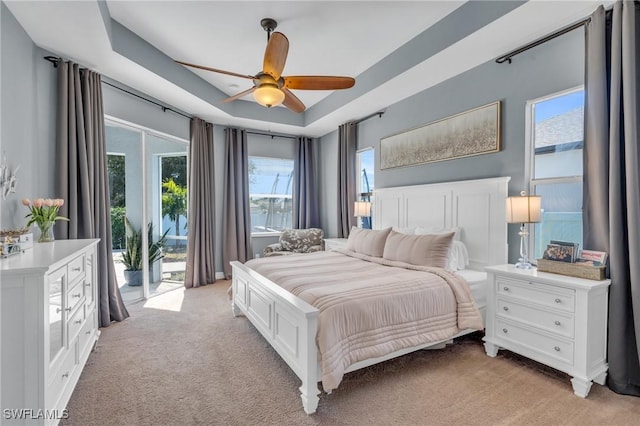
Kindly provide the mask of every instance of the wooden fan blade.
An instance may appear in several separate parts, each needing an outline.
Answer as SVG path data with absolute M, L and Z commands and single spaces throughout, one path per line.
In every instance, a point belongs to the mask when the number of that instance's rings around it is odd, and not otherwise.
M 284 68 L 287 57 L 289 45 L 287 37 L 283 34 L 279 32 L 273 32 L 270 36 L 265 52 L 263 67 L 263 72 L 271 75 L 275 80 L 279 79 Z
M 291 92 L 285 88 L 280 89 L 284 92 L 285 96 L 283 103 L 289 109 L 294 112 L 299 113 L 303 112 L 306 108 L 304 104 Z
M 257 89 L 256 88 L 255 86 L 244 91 L 232 96 L 227 98 L 222 101 L 223 103 L 227 103 L 233 101 L 253 92 Z
M 175 60 L 175 62 L 183 65 L 204 70 L 234 76 L 253 80 L 257 77 L 249 75 L 245 75 L 233 72 L 222 70 L 204 66 L 189 63 Z
M 283 86 L 288 89 L 315 90 L 334 90 L 351 88 L 355 83 L 355 79 L 351 77 L 329 76 L 288 76 L 286 77 L 282 77 L 284 81 Z

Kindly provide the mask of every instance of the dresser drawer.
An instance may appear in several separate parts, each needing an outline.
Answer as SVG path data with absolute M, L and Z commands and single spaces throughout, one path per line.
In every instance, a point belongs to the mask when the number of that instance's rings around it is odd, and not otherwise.
M 510 299 L 499 297 L 497 301 L 497 316 L 526 323 L 532 326 L 546 330 L 570 338 L 574 338 L 574 318 L 573 314 L 548 311 L 539 308 L 534 305 L 529 305 L 517 302 Z
M 94 338 L 96 334 L 96 321 L 95 316 L 93 311 L 91 312 L 87 312 L 87 317 L 80 331 L 78 339 L 79 343 L 79 352 L 81 357 L 87 351 L 87 347 L 92 343 Z
M 73 313 L 77 308 L 80 303 L 84 298 L 85 291 L 84 280 L 80 280 L 75 283 L 67 292 L 66 297 L 66 307 L 70 308 L 69 312 Z
M 86 258 L 84 253 L 76 258 L 69 262 L 68 267 L 68 282 L 72 284 L 79 278 L 84 276 L 85 272 Z
M 78 334 L 83 325 L 85 321 L 85 308 L 83 304 L 71 317 L 68 321 L 67 325 L 68 329 L 68 339 L 70 346 Z
M 67 351 L 64 359 L 60 367 L 49 376 L 49 380 L 47 388 L 46 403 L 45 407 L 54 407 L 58 405 L 58 401 L 68 383 L 73 372 L 76 367 L 76 351 L 74 346 L 71 350 Z
M 575 291 L 573 290 L 550 286 L 542 284 L 502 277 L 496 277 L 496 294 L 517 298 L 549 307 L 569 312 L 574 312 L 575 308 Z
M 508 342 L 510 341 L 531 350 L 559 360 L 569 365 L 573 365 L 574 349 L 574 345 L 572 341 L 566 341 L 559 338 L 555 338 L 533 331 L 498 318 L 495 324 L 495 330 L 494 334 L 500 339 Z

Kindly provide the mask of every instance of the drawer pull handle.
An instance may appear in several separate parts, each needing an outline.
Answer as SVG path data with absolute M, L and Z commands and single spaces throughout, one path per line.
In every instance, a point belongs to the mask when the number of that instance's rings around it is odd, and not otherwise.
M 556 352 L 560 352 L 560 347 L 556 346 L 555 345 L 554 349 Z
M 505 311 L 509 311 L 509 308 L 506 306 L 504 306 L 503 309 Z
M 85 286 L 90 287 L 91 285 L 90 281 L 89 283 L 85 283 Z
M 81 324 L 82 322 L 82 321 L 80 318 L 79 320 L 75 320 L 74 323 L 77 324 Z
M 509 287 L 506 286 L 504 287 L 503 288 L 504 291 L 509 291 Z
M 75 272 L 80 272 L 81 270 L 81 268 L 80 267 L 79 267 L 72 268 L 72 271 Z
M 560 326 L 561 324 L 561 322 L 557 320 L 556 319 L 555 324 L 556 326 Z
M 62 378 L 68 378 L 69 376 L 69 372 L 65 372 L 67 373 L 62 374 Z
M 504 328 L 502 329 L 503 333 L 508 333 L 508 329 Z
M 556 303 L 558 304 L 562 302 L 562 300 L 558 298 L 556 298 L 555 300 L 555 304 Z
M 91 334 L 91 331 L 86 331 L 86 334 L 89 335 Z
M 63 309 L 68 312 L 69 312 L 73 309 L 70 307 Z
M 59 313 L 63 310 L 61 308 L 56 308 L 56 313 Z
M 72 298 L 79 298 L 81 297 L 81 293 L 75 293 L 77 294 L 72 294 Z

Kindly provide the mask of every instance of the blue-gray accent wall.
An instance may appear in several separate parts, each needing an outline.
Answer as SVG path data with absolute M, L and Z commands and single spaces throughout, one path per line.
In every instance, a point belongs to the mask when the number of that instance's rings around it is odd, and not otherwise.
M 499 176 L 511 176 L 509 187 L 510 196 L 528 189 L 525 174 L 525 106 L 527 101 L 584 84 L 584 31 L 579 29 L 514 57 L 512 64 L 499 64 L 489 61 L 389 107 L 381 118 L 374 117 L 358 125 L 358 149 L 374 147 L 376 157 L 375 181 L 378 188 L 485 178 Z M 383 170 L 379 168 L 379 147 L 381 138 L 477 107 L 501 100 L 501 152 L 415 166 Z M 326 233 L 330 236 L 337 236 L 337 189 L 336 172 L 338 137 L 336 131 L 322 137 L 320 141 L 321 164 L 323 187 L 320 194 L 322 210 L 321 221 Z M 519 245 L 518 226 L 509 224 L 509 260 L 514 263 L 518 257 Z

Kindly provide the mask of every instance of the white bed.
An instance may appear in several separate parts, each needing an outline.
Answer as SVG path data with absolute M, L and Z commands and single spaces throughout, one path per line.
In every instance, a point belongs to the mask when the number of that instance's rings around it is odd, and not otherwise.
M 461 238 L 469 253 L 470 268 L 456 272 L 468 281 L 478 308 L 483 312 L 486 305 L 486 276 L 483 266 L 507 263 L 507 236 L 505 206 L 509 177 L 487 179 L 380 189 L 374 192 L 374 211 L 373 220 L 375 229 L 416 226 L 445 228 L 456 227 L 461 229 Z M 300 389 L 303 406 L 306 413 L 310 414 L 316 411 L 319 393 L 318 382 L 321 376 L 315 339 L 318 325 L 318 309 L 293 295 L 266 278 L 239 262 L 231 262 L 233 270 L 233 282 L 232 311 L 235 316 L 244 314 L 303 382 Z M 400 350 L 377 358 L 368 359 L 352 364 L 345 372 L 352 371 L 400 356 L 420 349 L 442 347 L 452 338 Z M 458 336 L 471 332 L 464 329 Z

